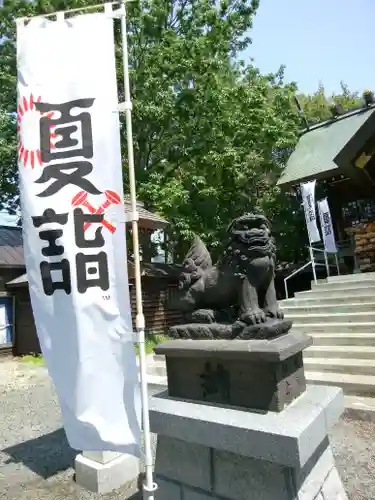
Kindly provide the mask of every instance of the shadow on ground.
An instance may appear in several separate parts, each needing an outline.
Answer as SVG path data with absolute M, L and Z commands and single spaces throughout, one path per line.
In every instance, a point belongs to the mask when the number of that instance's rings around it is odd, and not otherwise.
M 140 492 L 137 493 L 128 498 L 128 500 L 142 500 L 142 493 Z
M 57 430 L 34 439 L 20 443 L 11 447 L 1 450 L 9 456 L 8 464 L 12 463 L 23 464 L 28 468 L 41 477 L 47 479 L 62 471 L 72 468 L 77 451 L 73 450 L 69 445 L 63 428 Z

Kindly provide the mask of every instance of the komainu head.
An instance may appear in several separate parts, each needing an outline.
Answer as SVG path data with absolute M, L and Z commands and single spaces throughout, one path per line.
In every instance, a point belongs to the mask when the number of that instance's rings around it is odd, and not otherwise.
M 229 242 L 225 253 L 227 258 L 232 259 L 245 267 L 247 262 L 259 258 L 267 256 L 275 261 L 276 251 L 274 241 L 271 235 L 271 226 L 269 220 L 262 214 L 245 213 L 245 214 L 233 220 L 229 225 L 227 231 L 229 234 Z

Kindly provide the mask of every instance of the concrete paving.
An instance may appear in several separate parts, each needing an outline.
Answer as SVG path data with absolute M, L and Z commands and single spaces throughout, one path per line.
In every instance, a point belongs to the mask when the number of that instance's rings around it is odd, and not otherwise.
M 142 500 L 135 483 L 128 489 L 123 488 L 108 495 L 97 495 L 83 490 L 74 483 L 74 472 L 71 466 L 76 453 L 69 448 L 63 431 L 57 399 L 45 369 L 0 361 L 0 500 L 97 500 L 101 499 L 114 500 Z M 375 496 L 375 425 L 370 422 L 343 420 L 333 430 L 331 438 L 339 470 L 348 492 L 349 498 L 355 500 L 373 500 Z M 6 366 L 12 373 L 12 378 L 6 377 Z M 150 392 L 157 392 L 159 388 L 155 387 Z

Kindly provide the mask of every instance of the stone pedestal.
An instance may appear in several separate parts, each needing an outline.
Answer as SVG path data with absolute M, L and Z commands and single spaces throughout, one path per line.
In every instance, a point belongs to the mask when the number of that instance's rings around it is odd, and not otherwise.
M 311 341 L 304 335 L 290 333 L 272 341 L 175 340 L 161 344 L 155 351 L 166 356 L 168 380 L 168 390 L 151 398 L 150 405 L 151 430 L 158 435 L 155 465 L 155 479 L 159 486 L 156 500 L 348 500 L 335 465 L 328 437 L 329 430 L 339 418 L 344 408 L 342 390 L 334 387 L 312 386 L 306 388 L 302 355 L 302 351 Z
M 92 492 L 103 494 L 108 493 L 120 487 L 131 483 L 137 480 L 140 472 L 139 465 L 139 459 L 131 455 L 111 452 L 84 452 L 76 456 L 75 463 L 76 483 Z

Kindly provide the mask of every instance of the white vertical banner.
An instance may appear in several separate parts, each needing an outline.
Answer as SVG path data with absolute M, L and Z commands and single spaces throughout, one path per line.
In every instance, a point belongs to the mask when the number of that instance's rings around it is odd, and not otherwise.
M 315 202 L 315 194 L 316 180 L 302 184 L 301 185 L 302 200 L 305 214 L 306 223 L 310 244 L 321 241 L 319 230 L 317 224 Z
M 127 270 L 125 224 L 109 221 L 108 212 L 114 206 L 124 213 L 122 172 L 113 21 L 102 12 L 65 19 L 60 15 L 55 22 L 40 17 L 18 23 L 18 95 L 19 171 L 25 257 L 31 300 L 40 344 L 60 401 L 65 430 L 70 445 L 77 450 L 114 451 L 140 455 L 140 396 L 132 329 Z
M 324 248 L 327 253 L 337 253 L 337 250 L 334 233 L 332 221 L 330 210 L 327 198 L 324 199 L 317 202 L 319 215 L 324 244 Z

